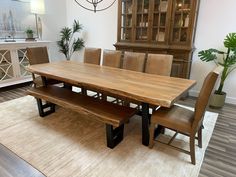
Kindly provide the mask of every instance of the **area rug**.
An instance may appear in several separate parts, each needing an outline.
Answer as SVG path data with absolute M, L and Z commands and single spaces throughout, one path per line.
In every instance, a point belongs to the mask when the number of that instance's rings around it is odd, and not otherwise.
M 196 146 L 196 165 L 190 164 L 190 156 L 171 149 L 157 142 L 152 150 L 141 144 L 141 117 L 135 115 L 125 127 L 124 139 L 115 149 L 110 149 L 106 147 L 105 132 L 105 125 L 101 123 L 93 121 L 77 113 L 61 108 L 57 108 L 56 112 L 44 118 L 39 118 L 35 98 L 28 96 L 0 104 L 0 142 L 39 170 L 47 176 L 52 177 L 147 177 L 190 177 L 198 176 L 199 172 L 204 156 L 205 151 L 213 131 L 218 114 L 206 111 L 204 122 L 203 139 L 203 148 L 201 149 Z M 188 149 L 188 138 L 184 136 L 178 135 L 175 143 Z M 164 139 L 169 138 L 167 134 L 161 138 Z

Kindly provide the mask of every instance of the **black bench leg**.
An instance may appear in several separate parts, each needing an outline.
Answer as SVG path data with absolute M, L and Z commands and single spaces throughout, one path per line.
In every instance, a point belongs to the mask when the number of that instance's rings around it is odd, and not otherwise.
M 113 130 L 113 126 L 108 124 L 106 124 L 106 131 L 107 143 L 107 147 L 112 148 L 112 149 L 123 140 L 124 124 L 123 124 L 118 127 L 114 129 Z
M 38 98 L 36 98 L 38 107 L 39 115 L 42 117 L 44 117 L 50 114 L 55 112 L 55 104 L 47 102 L 47 103 L 43 105 L 42 100 Z M 49 109 L 45 111 L 44 109 Z
M 142 144 L 146 146 L 150 145 L 149 144 L 149 127 L 150 121 L 149 108 L 149 104 L 145 103 L 142 103 Z
M 69 90 L 72 90 L 72 85 L 65 83 L 64 82 L 63 87 Z

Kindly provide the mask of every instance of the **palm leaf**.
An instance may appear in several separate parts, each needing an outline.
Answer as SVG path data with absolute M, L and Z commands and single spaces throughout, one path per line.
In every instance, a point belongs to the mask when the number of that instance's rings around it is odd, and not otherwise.
M 198 53 L 198 55 L 202 61 L 206 61 L 207 62 L 211 61 L 216 60 L 217 57 L 213 49 L 209 49 L 207 50 L 203 50 Z
M 78 23 L 80 22 L 75 20 L 74 19 L 73 28 L 73 33 L 80 32 L 81 28 L 82 30 L 82 25 Z
M 224 41 L 224 46 L 227 48 L 231 48 L 229 49 L 233 48 L 236 48 L 236 33 L 229 33 L 226 37 Z
M 84 40 L 79 38 L 76 40 L 75 39 L 72 45 L 73 49 L 73 53 L 74 51 L 78 51 L 83 48 L 81 47 L 84 47 Z
M 62 28 L 63 29 L 59 32 L 61 33 L 61 39 L 64 40 L 70 41 L 69 40 L 71 36 L 72 32 L 72 30 L 70 29 L 71 28 L 66 27 Z
M 224 85 L 224 81 L 233 70 L 236 69 L 235 65 L 236 63 L 236 33 L 229 33 L 224 40 L 224 45 L 227 49 L 227 52 L 220 51 L 216 49 L 212 49 L 204 50 L 199 52 L 198 55 L 202 61 L 206 61 L 206 62 L 210 61 L 214 61 L 216 64 L 221 65 L 224 69 L 221 76 L 221 79 L 219 88 L 217 89 L 217 93 L 221 93 Z M 219 54 L 223 57 L 221 57 L 216 54 Z
M 228 57 L 227 64 L 228 66 L 232 66 L 232 65 L 236 64 L 236 55 L 231 55 Z

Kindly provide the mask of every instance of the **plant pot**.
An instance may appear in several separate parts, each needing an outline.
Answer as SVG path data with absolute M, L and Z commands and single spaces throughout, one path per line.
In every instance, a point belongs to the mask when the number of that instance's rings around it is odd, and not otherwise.
M 224 106 L 226 97 L 226 93 L 224 92 L 221 93 L 223 94 L 216 94 L 215 91 L 213 95 L 212 93 L 212 95 L 209 102 L 210 107 L 215 108 L 222 108 Z
M 27 33 L 27 38 L 33 39 L 31 38 L 33 38 L 33 34 L 31 33 Z

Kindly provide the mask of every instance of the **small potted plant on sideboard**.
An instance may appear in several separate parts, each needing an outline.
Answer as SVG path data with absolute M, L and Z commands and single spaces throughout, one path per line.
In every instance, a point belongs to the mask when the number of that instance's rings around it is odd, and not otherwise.
M 222 51 L 215 49 L 211 48 L 206 50 L 203 50 L 198 53 L 198 55 L 202 61 L 209 62 L 214 61 L 216 65 L 220 65 L 224 68 L 221 75 L 220 84 L 218 88 L 214 93 L 210 101 L 210 106 L 218 108 L 224 107 L 223 106 L 225 102 L 226 94 L 223 90 L 224 84 L 229 74 L 235 69 L 236 69 L 236 33 L 229 33 L 224 40 L 224 46 L 227 50 L 226 51 Z
M 27 36 L 26 40 L 34 40 L 33 36 L 34 32 L 30 27 L 28 27 L 25 32 Z

